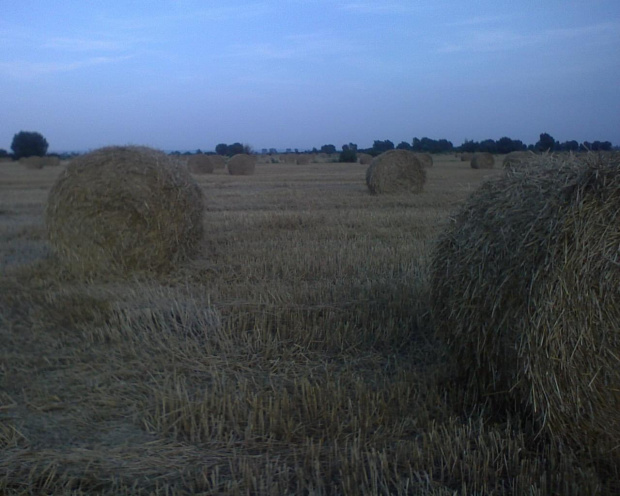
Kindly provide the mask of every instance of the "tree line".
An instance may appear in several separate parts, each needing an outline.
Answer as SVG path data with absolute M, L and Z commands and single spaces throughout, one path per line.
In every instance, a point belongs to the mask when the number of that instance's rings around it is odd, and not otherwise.
M 411 143 L 403 141 L 395 145 L 391 140 L 374 140 L 372 147 L 361 150 L 355 143 L 343 144 L 340 153 L 334 144 L 327 144 L 311 150 L 312 153 L 338 154 L 342 162 L 356 162 L 358 153 L 365 153 L 375 156 L 390 150 L 397 149 L 428 153 L 474 152 L 487 152 L 495 154 L 505 154 L 515 151 L 529 150 L 538 152 L 551 151 L 609 151 L 615 148 L 611 142 L 597 140 L 592 142 L 584 141 L 580 143 L 575 140 L 560 142 L 556 140 L 548 133 L 540 133 L 538 141 L 534 144 L 526 145 L 520 140 L 503 137 L 497 140 L 489 139 L 481 141 L 465 140 L 460 146 L 456 147 L 449 140 L 424 137 L 420 138 L 414 137 Z M 48 149 L 48 142 L 40 133 L 21 131 L 14 136 L 11 147 L 13 153 L 9 154 L 6 150 L 0 149 L 0 157 L 11 157 L 15 159 L 32 156 L 45 156 Z M 215 153 L 220 155 L 231 156 L 241 153 L 251 154 L 253 151 L 250 145 L 237 142 L 230 144 L 221 143 L 216 145 Z M 278 153 L 275 148 L 261 150 L 265 154 L 274 154 Z M 291 153 L 292 149 L 287 149 L 287 153 Z M 294 153 L 299 153 L 299 149 L 295 149 Z M 196 153 L 203 153 L 199 149 Z

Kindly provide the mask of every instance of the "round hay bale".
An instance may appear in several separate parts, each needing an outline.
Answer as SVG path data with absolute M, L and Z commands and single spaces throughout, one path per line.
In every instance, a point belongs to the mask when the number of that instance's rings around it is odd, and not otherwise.
M 255 171 L 256 159 L 255 157 L 247 154 L 236 154 L 228 160 L 228 171 L 230 175 L 253 175 Z
M 19 159 L 19 163 L 28 169 L 34 170 L 38 170 L 43 168 L 45 164 L 45 158 L 38 156 L 31 156 L 29 157 L 23 157 Z
M 48 237 L 54 252 L 75 271 L 87 273 L 123 273 L 134 270 L 162 272 L 170 269 L 178 262 L 190 256 L 196 251 L 202 237 L 203 198 L 201 190 L 185 167 L 180 166 L 176 159 L 156 150 L 144 147 L 106 147 L 73 159 L 57 179 L 50 192 L 46 210 L 46 221 Z
M 373 156 L 369 154 L 363 153 L 358 153 L 357 155 L 359 163 L 362 165 L 368 165 L 372 162 L 373 158 Z
M 214 167 L 214 169 L 225 169 L 227 160 L 225 156 L 219 155 L 209 155 L 210 160 Z
M 215 167 L 209 155 L 203 154 L 195 154 L 187 157 L 187 165 L 189 172 L 199 175 L 202 174 L 210 174 L 214 172 Z
M 306 165 L 310 163 L 312 157 L 308 154 L 301 154 L 297 155 L 297 164 L 300 165 Z
M 507 154 L 504 158 L 502 164 L 504 168 L 518 166 L 525 164 L 535 158 L 535 154 L 531 152 L 527 151 L 514 151 Z
M 414 193 L 421 193 L 426 180 L 426 171 L 414 153 L 404 150 L 390 150 L 374 158 L 367 170 L 366 175 L 366 182 L 370 192 L 374 194 L 407 192 Z
M 470 166 L 474 169 L 493 169 L 495 161 L 493 155 L 487 152 L 482 152 L 480 153 L 475 153 L 471 159 Z
M 469 161 L 473 158 L 473 154 L 468 152 L 461 153 L 460 160 L 464 162 Z
M 297 162 L 297 155 L 293 153 L 283 154 L 283 162 L 287 164 L 296 164 Z
M 439 239 L 431 264 L 432 309 L 436 332 L 448 345 L 460 379 L 457 383 L 466 403 L 491 402 L 495 407 L 516 408 L 554 439 L 576 443 L 578 447 L 608 453 L 620 444 L 620 176 L 620 163 L 567 161 L 506 171 L 505 175 L 487 182 L 469 198 Z
M 433 166 L 433 157 L 428 153 L 416 153 L 416 156 L 420 162 L 425 168 L 429 168 Z

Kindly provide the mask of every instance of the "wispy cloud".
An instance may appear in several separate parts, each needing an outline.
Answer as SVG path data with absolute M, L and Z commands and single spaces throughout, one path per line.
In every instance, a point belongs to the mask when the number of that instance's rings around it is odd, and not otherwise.
M 174 11 L 165 15 L 141 15 L 138 17 L 115 17 L 105 18 L 103 21 L 113 29 L 119 29 L 131 32 L 156 29 L 184 24 L 191 24 L 216 21 L 221 22 L 229 20 L 253 18 L 261 16 L 268 13 L 273 13 L 273 7 L 270 7 L 268 3 L 257 3 L 253 4 L 228 6 L 224 7 L 209 7 L 192 10 Z
M 66 62 L 30 62 L 24 61 L 4 62 L 0 62 L 0 73 L 10 76 L 11 78 L 24 80 L 57 73 L 64 73 L 88 67 L 121 62 L 134 57 L 130 55 L 115 57 L 94 57 L 78 61 Z
M 359 46 L 343 38 L 331 36 L 320 33 L 291 35 L 284 37 L 280 42 L 245 44 L 232 46 L 229 52 L 222 55 L 224 57 L 235 57 L 259 60 L 302 60 L 306 61 L 314 59 L 318 60 L 339 55 L 355 53 L 360 50 Z
M 74 52 L 99 51 L 123 51 L 127 49 L 129 44 L 128 40 L 116 40 L 79 37 L 81 38 L 59 37 L 54 37 L 42 43 L 42 47 L 56 50 Z
M 437 52 L 444 53 L 475 52 L 492 52 L 518 50 L 529 46 L 548 45 L 555 43 L 581 39 L 590 44 L 618 42 L 620 27 L 619 23 L 607 22 L 593 25 L 570 28 L 559 28 L 543 30 L 531 33 L 523 33 L 510 29 L 479 30 L 463 32 L 455 34 L 452 40 L 445 41 L 437 48 Z
M 343 10 L 349 11 L 362 14 L 381 14 L 408 13 L 417 12 L 421 9 L 414 4 L 407 2 L 385 2 L 368 1 L 364 2 L 350 2 L 345 4 L 340 7 Z

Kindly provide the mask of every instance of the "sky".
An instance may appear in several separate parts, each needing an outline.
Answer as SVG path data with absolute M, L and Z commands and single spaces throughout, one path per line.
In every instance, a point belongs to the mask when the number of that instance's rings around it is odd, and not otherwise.
M 0 147 L 10 151 L 13 136 L 20 131 L 38 131 L 49 141 L 49 152 L 84 151 L 110 145 L 144 145 L 167 150 L 214 150 L 218 143 L 242 142 L 258 150 L 269 148 L 306 150 L 328 144 L 356 143 L 360 148 L 372 147 L 373 140 L 412 141 L 413 137 L 451 140 L 456 147 L 466 140 L 498 139 L 505 136 L 533 145 L 544 131 L 559 141 L 609 141 L 620 146 L 620 2 L 616 0 L 498 0 L 480 1 L 444 0 L 340 0 L 209 1 L 187 0 L 34 0 L 26 2 L 0 0 Z

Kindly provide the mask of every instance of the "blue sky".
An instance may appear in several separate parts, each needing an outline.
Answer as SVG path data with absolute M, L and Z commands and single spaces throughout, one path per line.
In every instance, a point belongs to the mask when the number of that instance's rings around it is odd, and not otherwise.
M 375 139 L 411 142 L 413 137 L 447 138 L 457 146 L 467 139 L 480 140 L 505 136 L 533 144 L 544 131 L 559 140 L 608 140 L 620 146 L 620 2 L 616 0 L 373 1 L 291 0 L 267 1 L 128 0 L 84 1 L 3 1 L 0 19 L 0 147 L 9 150 L 13 135 L 21 130 L 42 132 L 50 144 L 50 151 L 86 150 L 108 145 L 139 144 L 170 150 L 213 150 L 218 143 L 242 142 L 260 148 L 309 148 L 353 142 L 368 148 Z

